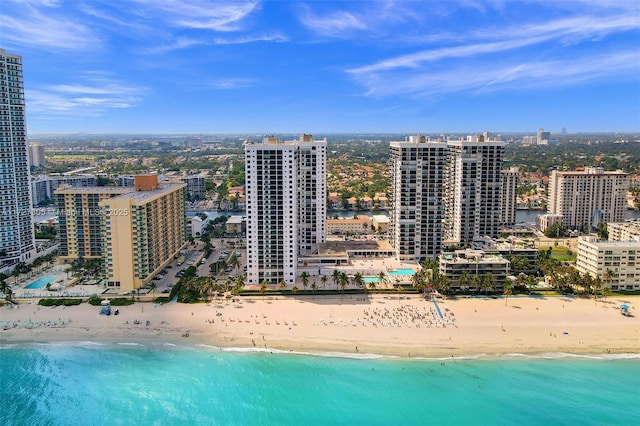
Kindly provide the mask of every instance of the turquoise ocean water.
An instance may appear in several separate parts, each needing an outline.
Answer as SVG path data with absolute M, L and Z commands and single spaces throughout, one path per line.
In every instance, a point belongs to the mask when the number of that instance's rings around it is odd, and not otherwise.
M 388 358 L 362 359 L 282 353 L 231 351 L 202 346 L 179 347 L 171 345 L 106 345 L 87 342 L 71 344 L 0 345 L 0 425 L 7 425 L 406 425 L 579 425 L 640 424 L 640 359 L 638 355 L 591 357 L 560 355 L 533 357 L 513 355 L 499 358 L 478 357 L 461 359 L 404 360 Z

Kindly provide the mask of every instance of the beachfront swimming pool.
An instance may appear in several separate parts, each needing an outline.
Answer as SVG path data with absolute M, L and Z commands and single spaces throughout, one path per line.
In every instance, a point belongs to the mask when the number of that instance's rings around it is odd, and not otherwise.
M 24 287 L 26 289 L 38 289 L 46 287 L 46 285 L 52 282 L 58 278 L 55 276 L 43 276 Z
M 364 283 L 369 283 L 373 282 L 376 283 L 380 282 L 379 278 L 376 276 L 363 276 L 362 278 Z
M 399 268 L 401 269 L 392 270 L 388 271 L 388 275 L 394 276 L 401 275 L 412 275 L 416 272 L 413 269 L 409 268 Z

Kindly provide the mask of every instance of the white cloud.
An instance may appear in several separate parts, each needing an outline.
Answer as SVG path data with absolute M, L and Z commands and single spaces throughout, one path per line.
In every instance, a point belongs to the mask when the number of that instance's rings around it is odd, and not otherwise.
M 368 96 L 392 96 L 427 97 L 438 94 L 465 92 L 476 94 L 504 90 L 512 91 L 573 86 L 603 79 L 610 79 L 614 77 L 628 77 L 632 78 L 640 73 L 640 51 L 625 51 L 616 53 L 596 54 L 580 57 L 574 56 L 556 60 L 521 62 L 502 61 L 497 63 L 489 63 L 468 65 L 463 63 L 444 69 L 432 70 L 427 67 L 416 70 L 410 69 L 387 73 L 372 73 L 362 77 L 361 83 L 368 87 Z
M 43 11 L 29 4 L 20 4 L 16 7 L 2 9 L 0 13 L 0 27 L 2 27 L 2 43 L 19 46 L 27 45 L 45 48 L 76 49 L 83 49 L 100 44 L 100 40 L 87 26 L 80 24 L 71 18 L 60 13 L 55 9 L 50 9 L 56 2 L 42 2 L 41 6 L 49 8 Z
M 108 109 L 132 108 L 141 101 L 141 97 L 148 91 L 144 88 L 123 85 L 105 77 L 103 73 L 95 72 L 76 78 L 84 81 L 82 83 L 50 85 L 26 91 L 26 102 L 28 106 L 28 113 L 34 113 L 35 117 L 49 116 L 53 115 L 62 117 L 85 116 L 98 116 Z
M 150 15 L 158 17 L 170 25 L 177 27 L 195 29 L 204 29 L 222 32 L 235 31 L 242 29 L 242 21 L 250 15 L 258 6 L 258 2 L 254 1 L 245 2 L 231 1 L 220 1 L 194 0 L 186 2 L 181 0 L 166 0 L 162 1 L 152 0 L 136 0 L 134 2 L 144 7 L 131 12 L 141 14 L 146 17 Z
M 251 87 L 255 85 L 256 81 L 252 79 L 242 78 L 228 78 L 226 79 L 221 79 L 212 81 L 207 85 L 212 88 L 218 90 L 222 90 L 242 88 Z
M 300 16 L 301 23 L 316 33 L 322 36 L 339 37 L 351 32 L 355 30 L 360 31 L 367 30 L 368 26 L 363 17 L 347 11 L 336 11 L 323 16 L 316 15 L 307 7 Z

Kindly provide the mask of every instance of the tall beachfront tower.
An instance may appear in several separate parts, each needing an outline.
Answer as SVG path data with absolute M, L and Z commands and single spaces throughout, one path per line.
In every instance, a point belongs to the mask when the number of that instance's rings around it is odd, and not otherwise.
M 630 182 L 629 174 L 619 171 L 605 171 L 600 167 L 588 167 L 583 171 L 552 171 L 550 179 L 548 213 L 562 216 L 563 225 L 572 229 L 580 229 L 587 231 L 597 228 L 598 224 L 602 222 L 623 222 L 625 218 L 626 198 Z
M 422 261 L 428 258 L 435 260 L 441 251 L 442 241 L 442 224 L 444 212 L 442 202 L 445 166 L 448 150 L 446 142 L 429 140 L 423 136 L 410 136 L 407 141 L 390 142 L 391 162 L 391 192 L 392 204 L 390 226 L 391 241 L 400 260 L 409 260 Z
M 36 251 L 31 206 L 29 161 L 26 137 L 26 124 L 22 61 L 20 56 L 8 54 L 4 49 L 0 49 L 0 270 L 9 269 L 18 262 L 29 263 L 35 259 Z
M 325 241 L 326 229 L 326 140 L 313 140 L 312 135 L 302 135 L 299 140 L 282 142 L 276 137 L 268 136 L 260 143 L 249 143 L 245 145 L 247 218 L 247 284 L 258 285 L 264 280 L 272 286 L 282 280 L 288 284 L 295 284 L 298 256 L 317 253 L 318 244 Z
M 498 229 L 501 222 L 500 203 L 502 161 L 505 143 L 498 140 L 487 140 L 481 135 L 472 135 L 463 139 L 447 141 L 449 152 L 449 159 L 445 175 L 445 187 L 443 200 L 445 212 L 444 221 L 444 237 L 445 241 L 466 245 L 470 245 L 475 238 L 487 236 L 493 238 L 498 237 Z
M 501 171 L 501 192 L 500 205 L 501 219 L 500 221 L 501 225 L 514 225 L 516 222 L 516 213 L 517 191 L 519 180 L 519 167 L 513 167 Z

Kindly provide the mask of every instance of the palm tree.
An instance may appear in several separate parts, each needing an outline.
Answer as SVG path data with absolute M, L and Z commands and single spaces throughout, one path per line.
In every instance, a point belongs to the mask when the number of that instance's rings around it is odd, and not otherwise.
M 491 288 L 493 289 L 496 280 L 494 275 L 490 272 L 488 273 L 487 273 L 482 281 L 482 287 L 483 285 L 485 291 L 485 295 L 488 294 L 488 289 Z
M 281 279 L 278 284 L 277 288 L 280 290 L 286 289 L 286 281 L 285 283 L 284 279 Z
M 400 303 L 400 295 L 403 290 L 402 286 L 399 283 L 396 288 L 396 289 L 398 292 L 398 299 Z
M 317 289 L 317 285 L 315 282 L 311 284 L 312 295 L 313 299 L 315 296 L 315 292 Z
M 511 294 L 512 296 L 512 286 L 511 282 L 507 280 L 504 284 L 504 289 L 503 293 L 505 297 L 505 307 L 507 304 L 508 298 Z
M 291 290 L 294 295 L 296 294 L 299 289 L 298 288 L 296 285 L 293 285 L 292 290 Z
M 261 293 L 263 297 L 263 299 L 266 292 L 268 285 L 268 281 L 267 283 L 266 279 L 263 279 L 260 284 L 260 293 Z
M 603 286 L 602 281 L 597 278 L 594 281 L 593 285 L 594 301 L 595 302 L 597 302 L 597 298 L 598 294 L 602 288 Z M 608 271 L 604 273 L 606 275 Z
M 471 277 L 471 285 L 477 289 L 481 286 L 481 284 L 482 280 L 480 279 L 479 275 L 475 274 Z
M 449 278 L 445 275 L 440 274 L 438 273 L 435 278 L 435 282 L 437 290 L 441 292 L 443 295 L 447 295 L 451 287 L 451 284 Z
M 243 289 L 245 285 L 245 281 L 246 277 L 244 274 L 241 274 L 236 277 L 236 285 L 235 287 L 237 292 Z
M 372 290 L 376 290 L 376 282 L 374 281 L 370 281 L 369 284 L 369 289 Z
M 614 275 L 614 272 L 610 269 L 608 269 L 604 272 L 602 280 L 604 281 L 605 285 L 606 284 L 610 287 L 611 282 Z
M 385 272 L 384 271 L 380 271 L 377 277 L 378 277 L 378 282 L 387 284 L 387 276 Z
M 239 268 L 241 264 L 241 263 L 238 257 L 234 254 L 229 260 L 228 265 L 231 266 L 235 269 Z
M 469 284 L 470 278 L 469 280 L 468 272 L 465 270 L 464 269 L 460 276 L 458 282 L 459 286 L 463 288 L 468 286 Z
M 344 295 L 344 291 L 346 286 L 347 286 L 349 281 L 348 277 L 346 273 L 342 272 L 339 277 L 339 285 L 342 291 L 342 295 Z
M 361 272 L 357 272 L 354 276 L 353 279 L 354 285 L 359 288 L 361 288 L 364 286 L 364 282 L 362 273 Z
M 306 290 L 307 285 L 308 286 L 309 279 L 309 275 L 305 270 L 301 275 L 301 279 L 303 286 L 304 289 Z
M 417 290 L 423 292 L 426 287 L 426 283 L 423 274 L 423 270 L 419 271 L 419 272 L 414 274 L 411 278 L 412 286 Z
M 155 290 L 157 287 L 157 285 L 155 281 L 151 281 L 149 284 L 149 288 L 150 288 L 152 292 L 152 296 L 154 300 L 155 298 Z
M 322 275 L 320 280 L 322 284 L 323 289 L 324 289 L 328 280 L 328 279 L 326 275 Z
M 332 278 L 336 286 L 336 290 L 338 288 L 338 284 L 340 279 L 341 273 L 336 269 L 335 268 L 332 274 Z

